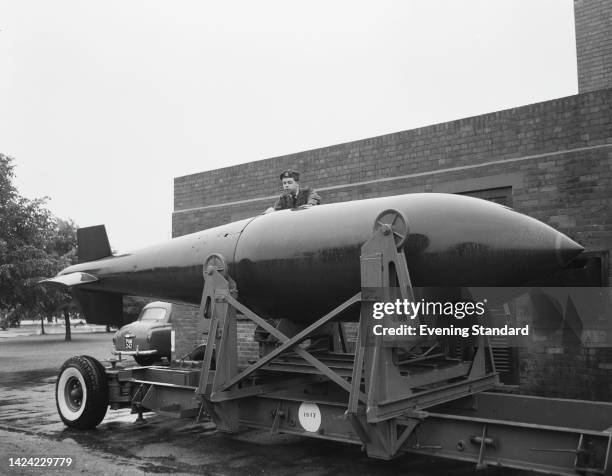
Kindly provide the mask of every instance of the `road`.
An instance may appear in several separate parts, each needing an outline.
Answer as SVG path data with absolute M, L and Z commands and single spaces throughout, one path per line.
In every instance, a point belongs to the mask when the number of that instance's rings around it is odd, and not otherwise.
M 472 464 L 406 455 L 390 462 L 368 459 L 357 446 L 295 436 L 275 435 L 262 431 L 247 431 L 234 435 L 217 432 L 212 423 L 206 422 L 196 425 L 190 420 L 177 420 L 145 413 L 147 422 L 142 425 L 134 423 L 135 417 L 127 410 L 109 411 L 104 420 L 95 430 L 79 431 L 66 428 L 61 422 L 55 409 L 54 388 L 57 371 L 69 356 L 87 354 L 104 361 L 111 355 L 111 333 L 75 333 L 72 342 L 64 342 L 62 334 L 40 335 L 10 335 L 0 330 L 0 474 L 14 475 L 69 474 L 122 475 L 163 474 L 246 475 L 283 475 L 320 476 L 408 474 L 418 476 L 446 475 L 515 476 L 532 474 L 526 472 L 490 469 L 476 472 Z M 10 457 L 72 457 L 71 467 L 53 468 L 10 467 Z

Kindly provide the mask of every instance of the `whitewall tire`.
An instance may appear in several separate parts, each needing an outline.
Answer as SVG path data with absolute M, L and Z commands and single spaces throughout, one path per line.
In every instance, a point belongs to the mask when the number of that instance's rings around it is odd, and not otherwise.
M 88 429 L 97 426 L 105 416 L 108 405 L 108 389 L 107 380 L 104 368 L 96 359 L 88 356 L 77 356 L 69 359 L 62 365 L 56 384 L 55 398 L 58 412 L 63 422 L 70 427 L 82 429 Z

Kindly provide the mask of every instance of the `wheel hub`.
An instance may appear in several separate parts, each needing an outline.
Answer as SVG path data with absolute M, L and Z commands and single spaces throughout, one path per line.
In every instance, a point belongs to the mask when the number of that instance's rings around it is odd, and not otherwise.
M 65 399 L 67 404 L 73 411 L 77 411 L 81 407 L 83 395 L 83 390 L 80 382 L 76 377 L 71 377 L 68 381 L 65 388 Z

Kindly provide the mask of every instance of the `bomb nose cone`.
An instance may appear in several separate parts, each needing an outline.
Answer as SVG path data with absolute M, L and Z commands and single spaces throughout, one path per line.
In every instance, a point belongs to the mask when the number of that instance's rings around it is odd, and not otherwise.
M 555 242 L 555 252 L 558 264 L 563 267 L 569 263 L 572 259 L 584 251 L 584 247 L 574 241 L 562 233 L 558 233 Z

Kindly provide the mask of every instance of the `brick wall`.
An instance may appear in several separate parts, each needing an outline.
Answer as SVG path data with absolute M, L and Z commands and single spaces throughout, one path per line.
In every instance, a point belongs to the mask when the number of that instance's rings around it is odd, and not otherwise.
M 190 306 L 177 305 L 174 310 L 173 319 L 173 327 L 175 330 L 175 355 L 177 359 L 181 359 L 203 340 L 201 332 L 198 332 L 198 307 Z
M 503 111 L 386 135 L 182 177 L 175 178 L 175 210 L 173 214 L 173 237 L 258 214 L 272 204 L 279 191 L 277 172 L 290 167 L 302 171 L 304 182 L 316 188 L 327 203 L 415 192 L 464 192 L 500 187 L 512 187 L 513 207 L 558 229 L 591 250 L 609 250 L 612 246 L 612 110 L 612 89 L 605 89 Z M 562 341 L 554 342 L 554 353 L 536 339 L 521 351 L 521 389 L 525 392 L 583 398 L 609 398 L 612 394 L 607 382 L 612 356 L 607 350 L 588 349 L 577 352 Z M 253 343 L 244 343 L 242 350 L 252 356 L 255 348 Z M 189 343 L 194 337 L 185 336 L 181 342 Z
M 237 323 L 238 339 L 238 365 L 242 367 L 247 366 L 252 360 L 256 360 L 259 354 L 259 348 L 258 343 L 253 340 L 253 336 L 255 328 L 255 324 L 250 320 L 243 318 L 239 318 Z
M 609 331 L 581 331 L 572 317 L 566 314 L 561 322 L 550 325 L 545 331 L 541 325 L 538 331 L 538 325 L 529 309 L 531 304 L 527 298 L 517 300 L 516 312 L 519 325 L 529 323 L 531 327 L 530 337 L 519 350 L 520 363 L 519 374 L 520 378 L 519 387 L 520 393 L 540 395 L 550 397 L 557 397 L 604 401 L 609 401 L 612 397 L 612 352 Z M 586 346 L 583 342 L 590 342 Z
M 208 327 L 209 321 L 204 321 L 198 318 L 198 307 L 185 305 L 176 305 L 174 312 L 173 319 L 175 334 L 175 353 L 176 359 L 180 359 L 184 357 L 198 345 L 202 343 L 206 343 L 208 339 Z M 253 334 L 256 326 L 250 320 L 238 315 L 237 329 L 238 335 L 238 365 L 245 368 L 252 361 L 258 358 L 259 351 L 258 343 L 253 340 Z
M 612 2 L 608 0 L 574 0 L 578 72 L 579 92 L 585 92 L 612 87 Z

